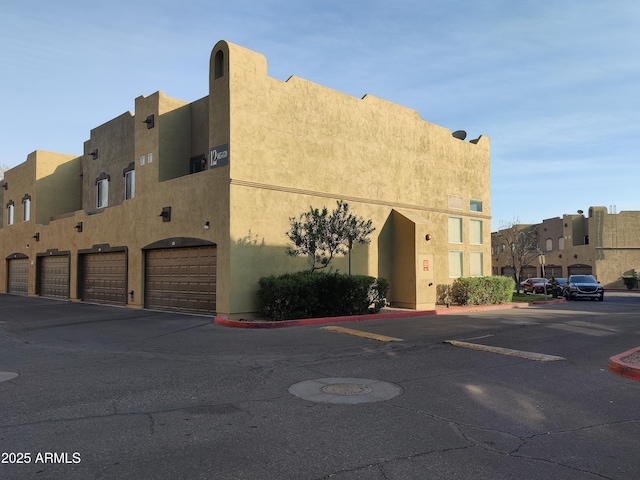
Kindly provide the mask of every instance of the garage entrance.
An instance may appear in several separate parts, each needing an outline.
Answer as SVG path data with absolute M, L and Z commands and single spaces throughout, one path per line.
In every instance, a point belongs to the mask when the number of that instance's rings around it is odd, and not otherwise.
M 13 254 L 7 258 L 7 293 L 27 295 L 28 293 L 28 280 L 29 260 L 27 256 L 23 254 Z
M 122 305 L 127 305 L 127 253 L 125 247 L 113 248 L 106 246 L 99 246 L 87 251 L 79 251 L 79 296 L 82 301 L 96 303 Z
M 591 275 L 592 273 L 592 266 L 584 264 L 573 264 L 575 265 L 570 265 L 568 268 L 568 275 Z
M 158 242 L 145 248 L 145 308 L 201 314 L 216 314 L 216 278 L 217 250 L 215 244 L 186 246 L 185 244 L 200 242 L 195 239 L 173 239 L 169 241 Z M 172 245 L 168 248 L 155 248 L 168 242 Z
M 45 254 L 39 254 L 37 258 L 36 287 L 36 293 L 42 296 L 61 298 L 69 298 L 70 274 L 70 257 L 69 252 L 49 252 Z

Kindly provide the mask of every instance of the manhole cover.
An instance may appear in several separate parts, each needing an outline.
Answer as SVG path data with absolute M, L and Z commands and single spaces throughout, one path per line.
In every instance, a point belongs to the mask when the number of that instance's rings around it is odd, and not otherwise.
M 321 390 L 326 393 L 334 395 L 358 395 L 367 394 L 372 392 L 372 388 L 368 386 L 364 385 L 354 384 L 336 384 L 334 385 L 328 385 L 324 386 Z
M 0 372 L 0 382 L 2 382 L 10 380 L 17 377 L 18 375 L 17 373 L 11 372 Z
M 290 386 L 288 390 L 292 394 L 303 399 L 316 402 L 351 404 L 382 401 L 388 400 L 397 396 L 403 393 L 403 388 L 392 383 L 377 380 L 354 378 L 324 378 L 300 382 Z

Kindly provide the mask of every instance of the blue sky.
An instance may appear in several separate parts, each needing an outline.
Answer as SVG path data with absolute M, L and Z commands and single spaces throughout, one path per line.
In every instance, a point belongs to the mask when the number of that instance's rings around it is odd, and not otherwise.
M 637 0 L 556 0 L 549 2 L 522 0 L 396 0 L 392 1 L 306 0 L 193 0 L 140 2 L 113 0 L 104 2 L 33 0 L 2 0 L 0 7 L 0 42 L 3 63 L 0 78 L 0 164 L 12 167 L 25 161 L 28 154 L 37 149 L 81 155 L 90 130 L 135 107 L 134 98 L 161 90 L 170 96 L 191 102 L 208 95 L 208 58 L 216 41 L 223 39 L 262 53 L 267 58 L 269 75 L 285 81 L 292 74 L 359 98 L 368 93 L 416 110 L 424 120 L 453 130 L 465 129 L 471 139 L 483 134 L 491 137 L 491 200 L 492 230 L 517 218 L 523 223 L 535 223 L 594 205 L 615 206 L 616 210 L 640 210 L 640 5 Z

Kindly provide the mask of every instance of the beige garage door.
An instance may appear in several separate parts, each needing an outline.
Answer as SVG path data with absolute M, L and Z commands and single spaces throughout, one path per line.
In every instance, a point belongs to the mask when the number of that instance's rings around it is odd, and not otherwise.
M 127 277 L 126 266 L 126 255 L 124 251 L 121 252 L 113 252 L 85 254 L 81 256 L 81 299 L 85 302 L 125 305 L 127 300 L 126 277 Z
M 146 255 L 145 300 L 145 307 L 162 310 L 206 314 L 214 314 L 216 310 L 216 257 L 217 251 L 215 246 L 199 246 L 195 247 L 176 248 L 147 250 Z
M 7 292 L 14 294 L 28 294 L 28 280 L 29 258 L 16 258 L 7 260 L 8 264 L 8 277 Z
M 54 255 L 52 256 L 44 256 L 40 258 L 39 265 L 40 270 L 39 285 L 39 289 L 40 295 L 50 297 L 69 298 L 69 285 L 70 281 L 69 270 L 69 255 Z

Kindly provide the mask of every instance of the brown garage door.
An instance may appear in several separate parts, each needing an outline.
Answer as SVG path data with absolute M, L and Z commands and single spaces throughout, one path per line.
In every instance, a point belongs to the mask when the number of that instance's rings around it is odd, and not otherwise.
M 51 256 L 44 256 L 39 258 L 39 294 L 43 296 L 52 297 L 69 298 L 69 285 L 70 281 L 69 270 L 69 255 L 53 255 Z
M 145 302 L 145 307 L 163 310 L 207 314 L 213 314 L 216 310 L 216 255 L 217 251 L 215 246 L 200 246 L 194 247 L 159 249 L 146 251 Z
M 127 300 L 126 277 L 127 277 L 126 266 L 126 255 L 124 251 L 85 254 L 81 256 L 81 299 L 86 302 L 125 305 Z
M 28 294 L 28 280 L 29 258 L 15 258 L 7 260 L 8 264 L 8 277 L 7 292 L 14 294 Z

